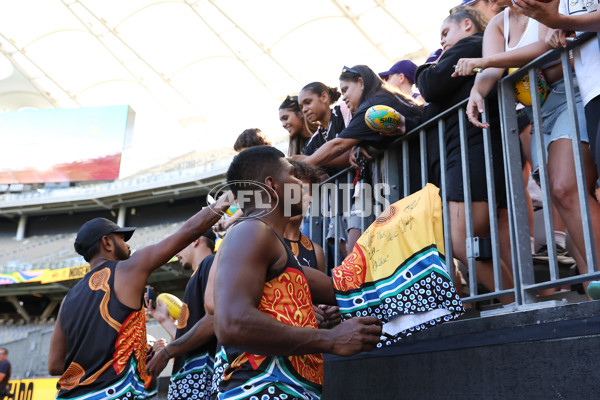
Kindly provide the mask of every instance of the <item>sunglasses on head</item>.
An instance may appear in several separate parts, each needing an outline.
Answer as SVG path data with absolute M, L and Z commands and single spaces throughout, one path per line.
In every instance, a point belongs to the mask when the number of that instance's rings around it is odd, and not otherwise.
M 343 73 L 348 72 L 361 75 L 360 74 L 357 70 L 346 66 L 344 66 L 342 72 Z

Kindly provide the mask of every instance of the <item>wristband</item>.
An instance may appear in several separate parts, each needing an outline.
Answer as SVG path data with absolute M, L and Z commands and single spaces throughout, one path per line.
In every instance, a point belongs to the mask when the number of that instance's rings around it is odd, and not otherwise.
M 173 358 L 173 357 L 168 351 L 166 345 L 162 350 L 166 353 L 169 359 Z

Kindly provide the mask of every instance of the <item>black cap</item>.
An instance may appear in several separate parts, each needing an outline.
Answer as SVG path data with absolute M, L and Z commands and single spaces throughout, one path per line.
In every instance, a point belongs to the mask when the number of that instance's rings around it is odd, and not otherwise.
M 88 221 L 81 226 L 77 234 L 74 245 L 76 252 L 82 255 L 92 246 L 105 236 L 114 233 L 123 233 L 125 242 L 129 240 L 133 234 L 136 228 L 132 227 L 120 227 L 113 222 L 105 218 L 95 218 L 89 221 Z
M 213 228 L 209 228 L 202 236 L 203 236 L 213 241 L 213 242 L 216 241 L 217 238 L 216 235 L 212 229 Z

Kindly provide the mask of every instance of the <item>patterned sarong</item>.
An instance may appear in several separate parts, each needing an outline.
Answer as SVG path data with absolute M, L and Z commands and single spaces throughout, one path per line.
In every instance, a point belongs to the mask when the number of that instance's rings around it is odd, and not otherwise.
M 378 346 L 389 345 L 416 332 L 424 330 L 439 323 L 452 320 L 464 313 L 464 308 L 448 274 L 444 254 L 442 208 L 438 188 L 428 183 L 423 189 L 391 205 L 379 217 L 359 238 L 351 254 L 347 256 L 341 265 L 333 270 L 334 287 L 340 311 L 345 318 L 360 316 L 376 315 L 384 324 L 383 329 L 385 339 Z

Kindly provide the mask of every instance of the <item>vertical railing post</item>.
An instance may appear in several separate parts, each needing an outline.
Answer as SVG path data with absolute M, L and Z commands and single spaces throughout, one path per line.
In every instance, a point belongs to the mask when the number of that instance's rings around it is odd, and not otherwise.
M 394 147 L 385 150 L 383 158 L 383 167 L 386 172 L 387 180 L 386 182 L 389 186 L 390 193 L 389 194 L 389 199 L 390 205 L 397 201 L 401 198 L 400 191 L 400 178 L 399 171 L 398 148 Z
M 454 263 L 452 247 L 451 223 L 449 207 L 447 196 L 447 169 L 446 167 L 447 161 L 445 135 L 445 125 L 444 120 L 440 118 L 438 121 L 438 130 L 439 150 L 440 160 L 441 194 L 442 202 L 443 224 L 445 248 L 445 254 L 447 269 L 451 277 L 454 277 Z
M 571 68 L 569 53 L 567 50 L 561 52 L 561 59 L 563 67 L 563 72 L 569 116 L 569 123 L 571 135 L 575 168 L 578 190 L 582 227 L 586 252 L 587 270 L 589 274 L 597 270 L 596 253 L 594 243 L 588 194 L 584 163 L 582 154 L 580 134 L 576 108 L 574 87 L 573 82 L 574 77 Z
M 513 256 L 513 269 L 515 284 L 515 300 L 518 305 L 535 302 L 535 296 L 526 291 L 527 286 L 535 283 L 531 253 L 527 213 L 524 200 L 525 196 L 522 171 L 520 143 L 516 113 L 514 87 L 514 83 L 506 79 L 501 81 L 498 87 L 498 91 L 501 115 L 501 125 L 505 159 L 509 213 L 511 225 L 511 248 Z
M 495 290 L 499 291 L 503 289 L 501 260 L 500 256 L 499 241 L 498 219 L 497 202 L 495 190 L 495 175 L 492 150 L 491 135 L 489 127 L 482 130 L 484 148 L 488 201 L 489 215 L 490 235 L 492 250 L 493 269 L 494 273 Z M 484 124 L 489 122 L 488 113 L 487 102 L 484 102 L 484 112 L 482 116 L 482 121 Z
M 428 172 L 427 167 L 428 163 L 427 158 L 427 145 L 426 132 L 424 128 L 419 132 L 420 146 L 420 155 L 421 161 L 420 159 L 421 171 L 421 184 L 424 188 L 428 180 Z
M 463 198 L 465 221 L 465 230 L 466 236 L 465 241 L 466 255 L 468 263 L 469 275 L 469 284 L 471 291 L 471 295 L 477 294 L 477 283 L 476 260 L 474 246 L 475 246 L 471 196 L 470 182 L 469 150 L 465 111 L 462 107 L 457 110 L 458 115 L 461 159 L 463 190 Z

